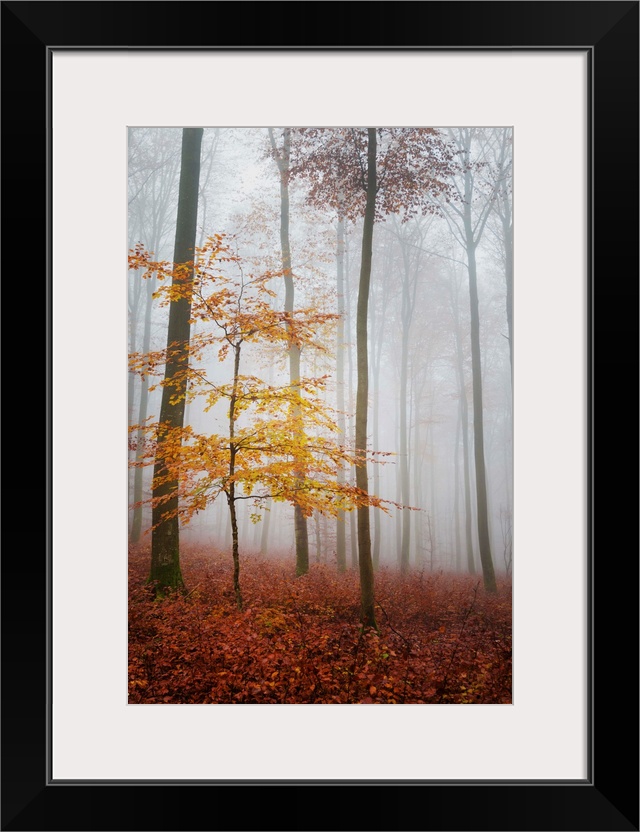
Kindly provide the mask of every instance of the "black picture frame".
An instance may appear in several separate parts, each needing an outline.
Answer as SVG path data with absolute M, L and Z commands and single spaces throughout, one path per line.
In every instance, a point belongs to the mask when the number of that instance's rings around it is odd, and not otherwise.
M 400 2 L 287 4 L 279 2 L 2 2 L 2 50 L 4 287 L 13 309 L 29 309 L 28 337 L 7 335 L 8 390 L 23 392 L 22 415 L 8 418 L 12 446 L 21 435 L 28 464 L 24 474 L 10 472 L 5 493 L 16 502 L 7 525 L 24 516 L 47 518 L 38 537 L 31 520 L 19 523 L 2 559 L 2 830 L 329 830 L 638 830 L 638 556 L 637 533 L 637 492 L 622 475 L 629 469 L 637 435 L 638 227 L 638 2 L 478 2 Z M 366 781 L 190 783 L 158 782 L 49 782 L 51 491 L 50 172 L 49 168 L 50 58 L 53 48 L 285 48 L 587 50 L 590 60 L 589 211 L 590 221 L 589 296 L 589 542 L 589 772 L 585 782 L 544 781 L 402 782 Z M 18 363 L 32 350 L 28 366 L 39 368 L 40 378 L 22 374 Z

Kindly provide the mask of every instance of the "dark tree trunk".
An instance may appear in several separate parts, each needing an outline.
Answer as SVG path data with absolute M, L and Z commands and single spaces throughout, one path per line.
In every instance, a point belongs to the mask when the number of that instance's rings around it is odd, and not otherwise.
M 238 527 L 235 500 L 235 484 L 231 483 L 227 496 L 230 517 L 232 537 L 233 578 L 233 585 L 235 598 L 238 609 L 242 609 L 243 603 L 239 579 L 240 572 Z
M 348 391 L 349 409 L 348 430 L 350 439 L 355 443 L 355 433 L 353 415 L 353 403 L 354 399 L 353 384 L 353 353 L 352 346 L 351 313 L 349 269 L 349 256 L 348 241 L 345 236 L 344 258 L 345 262 L 345 332 L 348 362 Z M 357 533 L 356 512 L 352 511 L 349 514 L 350 556 L 350 567 L 355 570 L 358 564 Z M 355 465 L 351 471 L 352 483 L 355 479 Z
M 236 602 L 238 609 L 242 609 L 243 603 L 239 579 L 240 571 L 238 525 L 237 521 L 235 485 L 234 477 L 235 473 L 235 460 L 237 452 L 235 441 L 235 413 L 239 380 L 239 373 L 241 349 L 241 342 L 234 344 L 234 372 L 232 393 L 230 398 L 229 415 L 229 483 L 226 491 L 230 518 L 232 542 L 233 574 L 233 585 Z
M 383 294 L 380 321 L 375 313 L 375 304 L 372 304 L 372 329 L 374 333 L 373 348 L 373 445 L 375 450 L 380 450 L 380 379 L 381 359 L 385 325 L 385 307 Z M 374 530 L 372 558 L 374 570 L 379 569 L 381 545 L 381 524 L 380 511 L 374 511 Z M 376 464 L 373 469 L 374 491 L 376 495 L 380 495 L 380 465 Z M 385 267 L 383 282 L 385 284 L 388 273 Z
M 367 196 L 363 228 L 362 252 L 357 311 L 357 335 L 356 339 L 357 357 L 356 430 L 355 434 L 356 470 L 356 486 L 364 492 L 368 492 L 368 481 L 366 457 L 367 441 L 368 377 L 367 327 L 368 321 L 368 304 L 371 274 L 373 233 L 377 184 L 376 159 L 377 143 L 376 128 L 368 128 L 367 181 Z M 363 626 L 377 628 L 374 611 L 374 575 L 371 548 L 369 506 L 362 506 L 357 509 L 359 570 L 361 591 L 361 622 Z
M 161 594 L 167 589 L 183 588 L 184 584 L 180 567 L 178 504 L 178 482 L 176 476 L 156 485 L 156 479 L 167 475 L 164 455 L 169 435 L 183 428 L 189 345 L 191 302 L 189 293 L 193 280 L 193 266 L 196 232 L 201 148 L 203 128 L 184 128 L 182 136 L 182 153 L 175 243 L 173 260 L 175 267 L 183 267 L 173 277 L 174 286 L 178 282 L 186 290 L 184 296 L 170 303 L 167 343 L 168 351 L 161 405 L 154 470 L 152 530 L 152 556 L 149 580 L 156 583 L 156 592 Z

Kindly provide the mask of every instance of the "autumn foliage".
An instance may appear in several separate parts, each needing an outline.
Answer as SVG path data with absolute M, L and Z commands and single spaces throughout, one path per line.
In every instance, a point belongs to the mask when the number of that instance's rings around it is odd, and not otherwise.
M 382 508 L 392 504 L 340 480 L 338 470 L 350 464 L 366 463 L 365 454 L 357 456 L 338 441 L 340 432 L 332 409 L 322 400 L 327 376 L 296 378 L 295 384 L 274 385 L 255 375 L 241 373 L 241 358 L 246 347 L 259 347 L 273 361 L 273 347 L 292 345 L 324 352 L 317 333 L 337 316 L 314 309 L 276 310 L 272 304 L 274 292 L 268 285 L 277 273 L 246 274 L 241 259 L 234 255 L 223 235 L 215 235 L 195 251 L 199 257 L 187 289 L 183 277 L 189 269 L 157 261 L 140 244 L 130 251 L 129 266 L 148 279 L 155 274 L 163 284 L 156 294 L 164 305 L 191 298 L 191 323 L 208 325 L 186 343 L 169 343 L 166 349 L 130 355 L 129 369 L 143 376 L 162 376 L 164 364 L 175 359 L 176 369 L 160 383 L 170 392 L 170 404 L 201 399 L 205 414 L 218 409 L 219 432 L 196 433 L 192 427 L 152 421 L 129 427 L 136 438 L 137 459 L 131 465 L 141 467 L 155 464 L 153 494 L 149 501 L 163 522 L 179 517 L 184 524 L 222 495 L 229 507 L 233 539 L 234 581 L 237 605 L 242 608 L 236 502 L 246 498 L 257 508 L 266 499 L 292 502 L 305 518 L 315 511 L 332 514 L 362 506 Z M 219 364 L 228 363 L 228 381 L 212 381 L 205 362 L 212 354 Z M 156 587 L 158 593 L 164 592 L 165 584 Z M 232 276 L 224 272 L 232 265 Z
M 313 564 L 307 575 L 296 578 L 293 562 L 247 557 L 243 580 L 244 610 L 238 610 L 233 597 L 230 555 L 209 548 L 185 547 L 180 557 L 189 594 L 177 593 L 155 601 L 146 582 L 149 554 L 145 546 L 130 550 L 129 629 L 129 703 L 309 703 L 440 704 L 453 703 L 500 704 L 511 703 L 511 582 L 501 582 L 497 596 L 485 593 L 478 578 L 418 570 L 406 576 L 384 568 L 376 574 L 376 611 L 380 633 L 361 629 L 358 623 L 359 591 L 357 572 L 338 575 L 330 565 Z

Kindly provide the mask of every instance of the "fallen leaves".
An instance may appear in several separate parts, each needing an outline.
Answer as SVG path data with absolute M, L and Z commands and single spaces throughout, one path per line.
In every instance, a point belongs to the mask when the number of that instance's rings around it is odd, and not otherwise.
M 478 590 L 478 579 L 420 571 L 405 576 L 383 568 L 376 575 L 380 633 L 361 631 L 358 622 L 359 589 L 356 571 L 339 575 L 330 566 L 315 564 L 307 575 L 296 579 L 294 564 L 247 557 L 243 562 L 244 611 L 239 611 L 226 592 L 232 567 L 230 554 L 194 549 L 180 556 L 186 586 L 198 586 L 198 592 L 185 597 L 179 593 L 154 602 L 145 586 L 149 559 L 148 552 L 141 547 L 130 553 L 129 630 L 129 703 L 213 704 L 218 703 L 502 704 L 511 702 L 511 588 L 505 582 L 496 597 Z

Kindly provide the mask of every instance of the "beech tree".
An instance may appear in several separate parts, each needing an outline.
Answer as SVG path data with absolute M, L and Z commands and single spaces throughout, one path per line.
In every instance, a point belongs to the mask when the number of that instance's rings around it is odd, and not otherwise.
M 162 595 L 166 589 L 182 588 L 184 584 L 180 566 L 179 537 L 179 525 L 176 511 L 178 504 L 178 479 L 170 475 L 169 455 L 172 449 L 172 436 L 175 430 L 181 431 L 183 426 L 187 377 L 185 370 L 188 366 L 191 304 L 190 294 L 193 278 L 200 166 L 200 154 L 203 132 L 203 128 L 183 128 L 182 140 L 181 165 L 172 279 L 177 291 L 169 306 L 169 317 L 165 371 L 157 438 L 152 491 L 154 499 L 152 507 L 152 548 L 149 581 L 154 583 L 156 593 Z
M 191 285 L 175 283 L 175 271 L 169 263 L 155 262 L 140 246 L 130 254 L 130 265 L 162 280 L 162 302 L 170 306 L 180 298 L 190 297 L 192 321 L 203 322 L 190 342 L 190 363 L 181 369 L 181 381 L 189 401 L 201 396 L 206 413 L 224 403 L 227 423 L 225 432 L 197 432 L 190 426 L 174 426 L 161 435 L 165 463 L 160 484 L 178 483 L 178 498 L 169 505 L 162 495 L 152 497 L 152 507 L 164 506 L 163 521 L 187 522 L 223 494 L 228 506 L 232 536 L 233 585 L 237 606 L 241 608 L 239 541 L 236 502 L 250 500 L 256 509 L 251 519 L 258 521 L 257 507 L 266 500 L 296 502 L 305 520 L 315 512 L 334 515 L 366 505 L 385 508 L 385 501 L 337 479 L 337 470 L 354 462 L 354 455 L 342 443 L 333 410 L 322 399 L 326 377 L 300 377 L 296 386 L 271 384 L 254 374 L 242 374 L 241 360 L 245 346 L 270 347 L 265 359 L 272 359 L 273 344 L 324 349 L 318 334 L 336 315 L 311 308 L 298 309 L 293 313 L 274 309 L 268 283 L 282 273 L 267 272 L 245 276 L 240 260 L 228 250 L 220 234 L 197 251 L 198 259 Z M 129 366 L 135 371 L 157 372 L 167 359 L 168 350 L 132 355 Z M 219 362 L 231 362 L 229 382 L 212 382 L 206 368 L 206 356 L 212 347 Z M 145 451 L 147 461 L 158 457 L 159 436 L 156 424 L 131 427 L 158 436 Z M 235 263 L 237 275 L 227 274 Z M 169 389 L 165 378 L 162 389 Z
M 345 403 L 345 363 L 344 359 L 345 349 L 345 277 L 344 273 L 345 257 L 345 221 L 339 210 L 337 225 L 336 268 L 337 311 L 338 317 L 336 344 L 336 402 L 338 414 L 338 428 L 344 443 L 346 434 Z M 346 539 L 345 516 L 344 512 L 339 511 L 336 518 L 336 548 L 337 568 L 340 573 L 346 571 Z M 338 474 L 338 481 L 343 484 L 346 480 L 345 468 L 340 467 Z
M 452 148 L 440 132 L 432 128 L 369 128 L 308 128 L 299 131 L 295 172 L 310 182 L 309 199 L 316 204 L 340 208 L 348 219 L 363 218 L 362 246 L 356 322 L 357 382 L 355 428 L 356 485 L 363 492 L 368 492 L 367 453 L 368 368 L 368 309 L 371 275 L 374 222 L 396 213 L 402 222 L 419 213 L 437 213 L 440 207 L 433 197 L 448 198 L 452 192 L 449 179 L 456 169 Z M 363 626 L 377 628 L 374 609 L 374 576 L 368 506 L 364 505 L 357 510 L 358 554 L 361 594 L 361 620 Z
M 469 283 L 471 356 L 472 360 L 474 447 L 476 485 L 478 537 L 484 587 L 487 591 L 495 593 L 497 589 L 490 541 L 484 442 L 484 424 L 482 374 L 476 252 L 495 199 L 495 185 L 478 182 L 478 166 L 472 158 L 472 145 L 476 137 L 474 128 L 458 128 L 449 131 L 461 157 L 463 169 L 455 184 L 459 199 L 459 203 L 451 202 L 447 205 L 447 215 L 452 231 L 466 252 Z
M 289 232 L 290 214 L 289 184 L 290 174 L 291 139 L 291 128 L 284 128 L 282 147 L 277 146 L 273 129 L 269 128 L 268 132 L 273 155 L 277 165 L 280 181 L 280 235 L 282 262 L 282 270 L 285 286 L 285 312 L 290 316 L 294 310 L 294 278 L 292 268 L 290 236 Z M 296 575 L 302 575 L 309 571 L 309 550 L 307 520 L 298 501 L 294 500 L 294 525 L 296 560 Z M 288 347 L 290 383 L 293 390 L 299 390 L 300 370 L 300 347 L 292 336 Z

